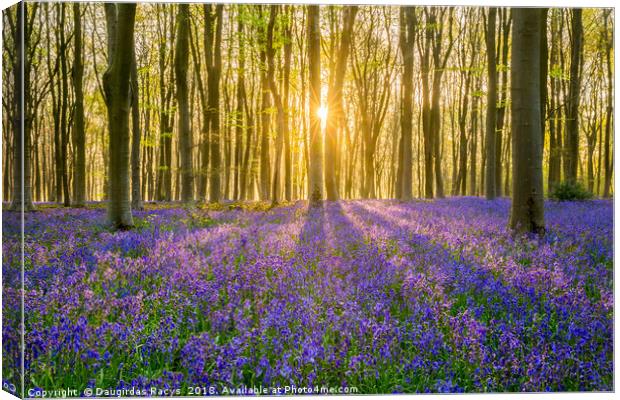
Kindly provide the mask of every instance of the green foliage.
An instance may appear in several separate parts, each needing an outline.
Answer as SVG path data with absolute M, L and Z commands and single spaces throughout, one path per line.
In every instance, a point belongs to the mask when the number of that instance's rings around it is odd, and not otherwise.
M 586 189 L 583 185 L 578 182 L 567 181 L 567 182 L 558 183 L 552 190 L 549 195 L 550 198 L 558 201 L 574 201 L 587 200 L 592 198 L 593 194 Z

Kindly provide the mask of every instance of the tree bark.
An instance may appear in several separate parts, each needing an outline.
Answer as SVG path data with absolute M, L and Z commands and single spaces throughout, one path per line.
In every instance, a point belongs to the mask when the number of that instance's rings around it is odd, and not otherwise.
M 108 117 L 109 139 L 109 193 L 108 220 L 116 229 L 125 229 L 133 226 L 131 203 L 129 164 L 130 160 L 129 110 L 130 104 L 130 80 L 132 57 L 126 57 L 134 52 L 134 29 L 136 4 L 126 3 L 105 3 L 106 16 L 113 17 L 117 24 L 108 25 L 108 38 L 112 39 L 109 64 L 103 78 Z
M 412 149 L 413 119 L 413 75 L 414 59 L 413 48 L 415 41 L 415 32 L 417 23 L 415 11 L 415 7 L 407 7 L 403 6 L 400 10 L 400 46 L 403 59 L 403 92 L 402 105 L 401 124 L 399 172 L 397 195 L 401 200 L 410 200 L 412 197 Z
M 73 205 L 76 207 L 83 207 L 85 202 L 86 178 L 85 151 L 84 103 L 83 88 L 83 76 L 84 70 L 82 50 L 82 28 L 80 7 L 79 3 L 73 3 L 73 10 L 74 34 L 74 56 L 72 72 L 73 84 L 75 97 L 74 108 L 73 128 L 74 144 L 74 156 L 75 161 L 73 179 L 74 188 Z
M 566 131 L 564 161 L 564 178 L 566 181 L 575 182 L 577 178 L 579 131 L 579 111 L 580 97 L 581 75 L 581 67 L 583 40 L 582 13 L 582 9 L 578 8 L 571 9 L 572 16 L 571 21 L 572 40 L 569 91 Z
M 134 49 L 131 71 L 131 102 L 132 124 L 131 155 L 131 173 L 132 209 L 137 210 L 143 210 L 143 205 L 140 170 L 141 166 L 140 154 L 141 140 L 140 120 L 139 99 L 139 89 L 136 54 Z
M 67 207 L 71 205 L 69 186 L 68 171 L 68 167 L 67 163 L 68 159 L 69 131 L 68 117 L 69 101 L 68 79 L 67 50 L 68 43 L 65 37 L 66 13 L 66 4 L 60 3 L 58 6 L 59 19 L 58 34 L 58 52 L 60 72 L 59 92 L 60 100 L 59 112 L 60 122 L 60 150 L 59 154 L 60 158 L 58 166 L 62 189 L 63 206 Z
M 321 40 L 320 31 L 319 5 L 307 5 L 308 13 L 307 40 L 308 44 L 309 80 L 309 110 L 310 114 L 309 119 L 309 133 L 310 137 L 309 162 L 310 166 L 309 175 L 308 197 L 311 206 L 315 206 L 320 205 L 323 195 L 323 156 L 321 147 L 321 123 L 318 112 L 320 106 L 321 90 L 320 59 L 320 44 Z
M 222 173 L 220 165 L 221 161 L 220 150 L 220 92 L 219 88 L 222 65 L 221 58 L 222 29 L 223 21 L 223 5 L 219 4 L 215 6 L 215 17 L 211 12 L 211 5 L 207 4 L 205 6 L 205 31 L 214 29 L 214 34 L 213 47 L 206 49 L 207 58 L 208 80 L 208 95 L 210 132 L 209 143 L 209 157 L 211 163 L 209 189 L 209 202 L 219 202 L 221 198 L 221 181 L 220 177 Z M 215 26 L 211 25 L 215 22 Z
M 330 84 L 328 90 L 327 116 L 325 133 L 324 138 L 325 160 L 324 168 L 326 195 L 327 200 L 333 201 L 338 200 L 339 196 L 336 180 L 336 161 L 338 153 L 337 144 L 338 124 L 342 116 L 342 92 L 346 67 L 351 45 L 351 38 L 356 15 L 358 10 L 358 6 L 346 6 L 343 12 L 344 25 L 341 35 L 337 59 L 334 65 L 334 69 L 330 74 Z
M 233 198 L 236 200 L 241 200 L 241 195 L 244 191 L 241 184 L 245 184 L 243 166 L 244 142 L 243 144 L 244 132 L 248 128 L 244 123 L 244 104 L 246 100 L 245 77 L 246 70 L 245 65 L 244 30 L 242 10 L 240 5 L 237 21 L 238 55 L 237 85 L 236 90 L 236 108 L 235 115 L 236 119 L 235 128 L 235 161 L 233 183 Z M 245 146 L 249 146 L 250 142 L 246 141 Z
M 288 135 L 288 127 L 286 123 L 286 118 L 282 96 L 278 90 L 275 78 L 276 71 L 274 62 L 275 50 L 273 46 L 274 42 L 274 30 L 279 6 L 273 4 L 270 8 L 270 14 L 267 32 L 266 54 L 267 64 L 267 81 L 270 92 L 277 111 L 277 131 L 275 153 L 275 159 L 271 191 L 271 197 L 272 205 L 279 204 L 279 188 L 283 145 L 284 143 L 284 137 Z
M 17 5 L 15 27 L 15 33 L 13 40 L 15 47 L 15 55 L 13 68 L 14 80 L 14 99 L 15 115 L 13 115 L 13 129 L 14 133 L 13 148 L 13 194 L 10 209 L 16 211 L 30 211 L 35 209 L 32 198 L 30 154 L 30 128 L 29 111 L 25 106 L 25 99 L 30 95 L 30 76 L 31 60 L 24 56 L 29 48 L 30 31 L 31 27 L 28 22 L 28 6 L 26 2 L 22 2 Z
M 613 109 L 613 70 L 611 58 L 611 54 L 613 50 L 613 37 L 608 36 L 608 29 L 611 11 L 606 9 L 604 16 L 605 46 L 606 76 L 607 74 L 607 88 L 606 101 L 607 99 L 606 111 L 604 141 L 604 149 L 603 162 L 605 175 L 604 182 L 603 197 L 607 198 L 611 196 L 611 186 L 613 171 L 613 164 L 611 158 L 611 140 Z
M 194 181 L 192 159 L 192 134 L 190 128 L 190 120 L 191 116 L 189 108 L 187 73 L 189 58 L 189 4 L 180 4 L 178 9 L 177 20 L 177 28 L 175 56 L 175 76 L 177 88 L 176 93 L 179 110 L 179 116 L 178 125 L 180 154 L 181 174 L 181 201 L 185 204 L 193 202 L 193 185 Z
M 540 36 L 542 32 L 540 9 L 532 8 L 513 8 L 514 23 L 512 35 L 511 84 L 512 107 L 511 111 L 513 182 L 513 196 L 510 219 L 510 227 L 517 231 L 544 233 L 544 215 L 542 173 L 542 150 L 540 88 Z
M 497 78 L 495 38 L 497 8 L 489 7 L 486 33 L 487 63 L 487 74 L 488 78 L 487 93 L 486 135 L 485 141 L 486 157 L 485 194 L 487 200 L 493 200 L 496 196 L 496 159 L 496 114 L 497 92 Z

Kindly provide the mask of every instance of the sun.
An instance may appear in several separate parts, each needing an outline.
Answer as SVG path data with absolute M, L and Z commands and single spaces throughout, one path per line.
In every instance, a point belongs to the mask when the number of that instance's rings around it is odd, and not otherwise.
M 323 123 L 325 122 L 327 118 L 328 110 L 326 106 L 320 106 L 317 111 L 317 114 Z

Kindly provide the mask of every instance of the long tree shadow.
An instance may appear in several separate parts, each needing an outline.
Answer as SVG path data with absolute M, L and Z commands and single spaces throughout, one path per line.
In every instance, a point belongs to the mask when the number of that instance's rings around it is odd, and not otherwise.
M 510 280 L 467 252 L 439 242 L 428 233 L 423 234 L 415 232 L 415 228 L 386 217 L 372 207 L 356 203 L 350 206 L 354 213 L 368 216 L 373 221 L 385 228 L 389 235 L 384 239 L 396 241 L 396 245 L 413 253 L 403 254 L 413 260 L 424 260 L 432 262 L 437 270 L 447 278 L 444 287 L 447 296 L 454 300 L 454 312 L 463 311 L 467 308 L 474 310 L 476 317 L 486 321 L 512 325 L 517 322 L 527 325 L 535 322 L 544 331 L 550 329 L 550 322 L 544 323 L 536 320 L 536 315 L 547 315 L 547 318 L 557 313 L 562 314 L 565 307 L 578 307 L 580 315 L 588 315 L 588 304 L 577 305 L 570 296 L 562 294 L 549 303 L 550 293 L 538 288 L 528 279 Z M 426 273 L 433 273 L 438 271 L 428 270 L 428 266 L 420 269 Z M 412 254 L 423 251 L 428 257 L 421 257 Z M 599 333 L 604 336 L 609 333 L 603 326 Z M 588 324 L 586 319 L 583 323 Z
M 313 207 L 307 204 L 303 213 L 303 221 L 300 229 L 296 248 L 294 253 L 300 263 L 303 263 L 305 260 L 318 258 L 325 249 L 325 225 L 326 217 L 324 208 L 320 206 Z

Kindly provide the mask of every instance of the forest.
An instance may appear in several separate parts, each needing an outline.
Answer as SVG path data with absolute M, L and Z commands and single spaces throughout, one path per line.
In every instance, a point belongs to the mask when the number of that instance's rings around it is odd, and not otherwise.
M 294 385 L 354 389 L 360 394 L 404 392 L 613 391 L 614 9 L 599 8 L 535 8 L 284 4 L 39 2 L 27 1 L 3 10 L 2 93 L 3 318 L 3 382 L 24 382 L 20 397 L 35 397 L 28 390 L 75 388 L 83 396 L 103 388 L 146 390 L 178 387 L 178 395 L 221 394 L 224 388 Z M 19 341 L 19 318 L 25 317 L 25 343 Z
M 508 8 L 488 9 L 479 8 L 322 7 L 316 17 L 304 6 L 140 4 L 125 24 L 101 3 L 71 4 L 61 2 L 29 4 L 24 27 L 26 141 L 26 202 L 53 202 L 69 206 L 108 199 L 110 189 L 130 198 L 133 209 L 141 209 L 144 201 L 214 202 L 260 200 L 280 203 L 309 198 L 311 177 L 317 180 L 320 197 L 330 200 L 359 198 L 442 198 L 449 195 L 510 196 L 513 182 L 510 71 L 512 14 Z M 543 186 L 546 194 L 559 182 L 578 181 L 597 196 L 609 197 L 613 190 L 612 118 L 613 114 L 613 15 L 610 9 L 556 9 L 542 10 L 546 34 L 541 36 L 541 74 Z M 4 13 L 3 126 L 3 155 L 3 185 L 4 200 L 9 202 L 18 186 L 11 177 L 18 163 L 13 125 L 18 95 L 12 66 L 18 62 L 16 10 Z M 119 138 L 109 125 L 111 73 L 116 53 L 127 63 L 129 117 Z

